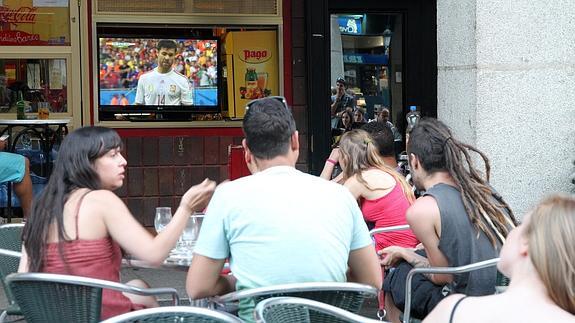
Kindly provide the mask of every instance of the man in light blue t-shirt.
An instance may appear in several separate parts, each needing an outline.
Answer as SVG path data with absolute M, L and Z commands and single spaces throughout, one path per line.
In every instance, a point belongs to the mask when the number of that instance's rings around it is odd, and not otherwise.
M 188 295 L 193 299 L 223 294 L 231 291 L 286 283 L 307 282 L 342 282 L 348 280 L 367 284 L 381 288 L 381 268 L 360 210 L 357 203 L 347 189 L 342 186 L 296 170 L 295 166 L 299 153 L 299 141 L 294 119 L 284 102 L 271 98 L 255 100 L 250 104 L 243 121 L 245 158 L 252 175 L 219 186 L 208 206 L 186 283 Z M 228 257 L 233 275 L 221 276 L 220 271 Z M 240 306 L 240 316 L 248 321 L 252 319 L 251 308 Z

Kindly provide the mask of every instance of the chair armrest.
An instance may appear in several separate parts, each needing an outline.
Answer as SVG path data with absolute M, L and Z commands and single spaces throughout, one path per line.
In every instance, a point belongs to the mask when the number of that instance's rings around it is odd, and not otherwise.
M 17 273 L 15 274 L 11 274 L 6 277 L 6 281 L 17 281 L 21 280 L 30 281 L 50 281 L 58 283 L 81 285 L 105 289 L 109 289 L 117 291 L 146 296 L 171 295 L 175 307 L 180 303 L 178 292 L 175 288 L 141 288 L 116 282 L 79 276 L 65 275 L 42 273 Z
M 0 255 L 17 258 L 21 258 L 22 257 L 22 253 L 21 252 L 4 249 L 0 249 Z
M 372 238 L 377 234 L 389 232 L 405 230 L 409 229 L 411 227 L 407 224 L 403 225 L 400 225 L 387 227 L 375 228 L 369 231 L 369 233 Z
M 456 267 L 438 267 L 418 268 L 414 268 L 410 270 L 407 276 L 406 281 L 405 299 L 404 318 L 403 322 L 406 323 L 410 321 L 411 301 L 411 293 L 412 279 L 415 274 L 435 274 L 439 273 L 444 274 L 454 274 L 463 273 L 471 271 L 485 268 L 493 266 L 497 264 L 500 258 L 494 258 L 483 261 L 462 266 Z

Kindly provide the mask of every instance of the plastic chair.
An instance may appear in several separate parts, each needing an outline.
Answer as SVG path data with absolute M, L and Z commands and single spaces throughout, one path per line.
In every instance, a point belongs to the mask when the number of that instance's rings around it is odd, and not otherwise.
M 378 320 L 367 318 L 350 312 L 331 305 L 316 301 L 297 297 L 275 297 L 264 300 L 257 305 L 255 309 L 255 314 L 256 322 L 261 323 L 281 323 L 285 322 L 296 323 L 312 323 L 313 313 L 319 313 L 323 314 L 323 320 L 320 322 L 337 322 L 364 323 L 386 322 Z
M 127 313 L 110 318 L 101 323 L 118 323 L 141 322 L 145 322 L 172 323 L 176 322 L 183 323 L 189 322 L 200 323 L 240 323 L 244 321 L 228 313 L 216 311 L 204 308 L 184 306 L 173 306 L 169 307 L 164 307 L 145 309 Z
M 410 322 L 411 300 L 411 296 L 412 292 L 411 287 L 412 283 L 412 279 L 415 274 L 457 274 L 464 273 L 489 267 L 496 265 L 500 258 L 495 258 L 487 260 L 467 265 L 456 267 L 438 267 L 418 268 L 414 268 L 410 270 L 407 276 L 406 283 L 405 306 L 404 310 L 403 323 Z
M 5 278 L 10 274 L 17 272 L 21 256 L 22 241 L 21 238 L 23 224 L 6 224 L 0 226 L 0 278 L 6 297 L 8 305 L 2 312 L 0 316 L 0 322 L 4 322 L 4 321 L 8 315 L 14 315 L 18 316 L 22 315 L 20 309 L 16 303 L 8 287 L 5 282 Z
M 283 296 L 291 296 L 314 300 L 335 306 L 353 313 L 357 313 L 361 308 L 365 299 L 377 297 L 377 289 L 371 286 L 357 283 L 339 282 L 308 282 L 300 283 L 284 284 L 244 290 L 230 293 L 210 299 L 210 307 L 215 308 L 222 307 L 228 309 L 230 304 L 234 304 L 241 300 L 253 300 L 254 305 L 267 298 Z M 312 316 L 314 322 L 323 322 L 322 315 L 314 313 Z
M 6 279 L 8 285 L 25 318 L 28 323 L 41 322 L 100 322 L 102 290 L 108 289 L 140 295 L 151 296 L 171 294 L 174 305 L 179 305 L 179 298 L 175 288 L 140 288 L 110 281 L 77 276 L 42 273 L 17 273 L 9 275 Z

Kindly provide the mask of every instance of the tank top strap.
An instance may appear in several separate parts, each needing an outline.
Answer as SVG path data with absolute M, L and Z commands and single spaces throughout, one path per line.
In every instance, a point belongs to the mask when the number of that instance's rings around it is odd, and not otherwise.
M 450 314 L 450 316 L 449 323 L 452 323 L 454 317 L 455 311 L 460 304 L 464 299 L 468 297 L 469 296 L 465 296 L 461 298 L 454 304 L 454 305 Z
M 76 236 L 75 240 L 78 240 L 79 238 L 79 229 L 78 220 L 80 207 L 83 200 L 86 195 L 92 191 L 90 189 L 82 194 L 78 200 L 76 208 L 74 217 L 75 221 Z

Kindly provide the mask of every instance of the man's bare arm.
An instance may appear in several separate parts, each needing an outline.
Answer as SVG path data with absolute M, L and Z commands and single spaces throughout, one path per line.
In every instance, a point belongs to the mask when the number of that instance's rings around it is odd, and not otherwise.
M 348 274 L 348 280 L 354 282 L 366 284 L 370 285 L 378 289 L 381 289 L 382 283 L 382 277 L 381 270 L 374 246 L 371 244 L 365 247 L 351 251 L 349 256 L 348 265 L 350 270 Z
M 190 299 L 195 299 L 224 294 L 235 290 L 236 278 L 232 275 L 220 275 L 221 271 L 225 262 L 225 259 L 214 259 L 197 254 L 194 254 L 193 260 L 188 272 L 186 283 L 186 290 Z

